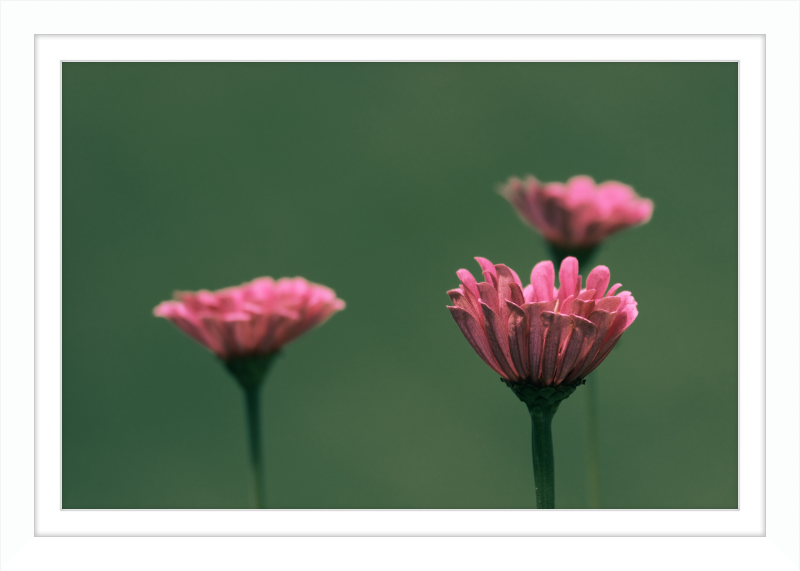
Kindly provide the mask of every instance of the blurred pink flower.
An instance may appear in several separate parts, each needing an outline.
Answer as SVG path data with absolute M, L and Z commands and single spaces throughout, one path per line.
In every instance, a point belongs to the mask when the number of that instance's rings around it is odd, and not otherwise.
M 447 306 L 466 339 L 486 364 L 507 381 L 532 384 L 538 387 L 573 383 L 584 378 L 603 361 L 638 314 L 636 301 L 629 292 L 615 293 L 621 284 L 616 284 L 607 291 L 611 274 L 606 266 L 598 266 L 591 271 L 582 289 L 577 258 L 567 257 L 562 262 L 559 274 L 560 290 L 554 287 L 554 265 L 549 261 L 540 262 L 533 268 L 530 285 L 523 287 L 518 275 L 503 263 L 495 265 L 483 258 L 476 258 L 483 270 L 485 282 L 477 283 L 469 271 L 462 269 L 457 272 L 462 286 L 447 292 L 455 306 Z
M 237 287 L 231 287 L 216 291 L 176 292 L 174 301 L 161 302 L 154 310 L 154 315 L 166 318 L 195 340 L 218 355 L 223 360 L 272 354 L 302 334 L 325 321 L 334 313 L 343 309 L 346 305 L 330 288 L 311 283 L 301 277 L 280 279 L 276 281 L 269 277 L 263 277 Z
M 590 176 L 573 176 L 566 184 L 554 182 L 543 184 L 531 175 L 523 181 L 514 177 L 498 190 L 514 207 L 522 218 L 539 231 L 550 243 L 562 248 L 584 250 L 592 248 L 611 235 L 623 229 L 648 222 L 652 216 L 653 204 L 651 200 L 640 198 L 630 186 L 612 180 L 598 185 Z

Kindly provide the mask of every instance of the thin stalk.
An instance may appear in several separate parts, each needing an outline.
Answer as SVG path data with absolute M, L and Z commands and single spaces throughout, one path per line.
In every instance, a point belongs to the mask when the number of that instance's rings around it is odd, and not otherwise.
M 599 465 L 599 453 L 597 411 L 597 373 L 593 374 L 591 382 L 587 383 L 586 404 L 586 449 L 587 471 L 587 483 L 590 509 L 600 509 L 601 503 Z
M 532 422 L 532 446 L 536 501 L 538 509 L 555 509 L 555 502 L 554 455 L 552 435 L 552 421 L 555 411 L 549 407 L 545 408 L 534 406 L 529 409 Z
M 262 454 L 260 418 L 260 384 L 243 387 L 245 398 L 247 425 L 250 449 L 250 456 L 256 502 L 256 508 L 261 509 L 266 507 L 265 471 Z
M 225 366 L 238 382 L 244 392 L 251 465 L 256 499 L 256 507 L 261 509 L 266 507 L 265 472 L 262 451 L 260 419 L 261 419 L 260 394 L 260 388 L 263 384 L 271 364 L 277 353 L 249 357 L 233 358 L 223 362 Z

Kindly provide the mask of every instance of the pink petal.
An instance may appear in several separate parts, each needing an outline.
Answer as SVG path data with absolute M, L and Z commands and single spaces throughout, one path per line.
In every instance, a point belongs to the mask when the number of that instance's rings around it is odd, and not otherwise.
M 597 334 L 597 329 L 595 325 L 589 321 L 580 317 L 572 315 L 575 328 L 563 353 L 559 361 L 558 370 L 556 376 L 555 384 L 559 384 L 564 381 L 569 382 L 576 380 L 571 373 L 574 373 L 574 368 L 578 361 L 588 350 L 591 346 Z
M 529 330 L 527 318 L 524 310 L 510 301 L 506 301 L 509 310 L 508 329 L 508 338 L 510 354 L 512 362 L 521 379 L 529 378 Z
M 480 294 L 477 287 L 477 283 L 475 279 L 469 271 L 464 269 L 460 269 L 456 273 L 463 285 L 463 292 L 467 298 L 474 306 L 477 312 L 479 307 L 478 300 Z
M 592 270 L 587 278 L 587 290 L 591 289 L 595 289 L 596 291 L 595 299 L 599 299 L 603 297 L 610 281 L 610 272 L 606 266 L 597 266 Z
M 468 312 L 460 308 L 454 307 L 448 307 L 452 315 L 468 342 L 483 361 L 495 371 L 498 375 L 503 376 L 504 372 L 498 365 L 492 353 L 487 336 L 482 327 Z
M 555 375 L 558 363 L 558 359 L 564 346 L 568 341 L 574 329 L 574 322 L 571 316 L 549 312 L 543 312 L 541 316 L 542 321 L 547 327 L 542 355 L 541 384 L 548 386 L 555 384 Z
M 578 262 L 576 258 L 570 256 L 565 258 L 561 264 L 559 272 L 559 285 L 558 298 L 560 303 L 564 302 L 568 296 L 575 295 L 576 283 L 579 279 L 578 274 Z
M 497 287 L 497 276 L 494 264 L 491 263 L 488 259 L 480 257 L 475 257 L 476 261 L 478 262 L 482 269 L 486 282 L 490 283 L 495 287 Z
M 549 261 L 544 261 L 537 264 L 532 271 L 531 278 L 531 282 L 534 288 L 535 297 L 537 302 L 546 301 L 550 301 L 554 299 L 553 291 L 554 289 L 555 273 L 553 264 Z
M 541 318 L 543 311 L 552 312 L 555 308 L 557 300 L 546 302 L 525 303 L 522 308 L 526 315 L 529 329 L 529 368 L 530 378 L 534 380 L 540 378 L 541 368 L 541 361 L 545 337 L 547 329 Z
M 606 298 L 614 295 L 618 288 L 623 284 L 619 283 L 616 283 L 618 284 L 613 285 L 606 294 Z
M 571 309 L 571 314 L 584 318 L 587 318 L 595 308 L 595 300 L 584 300 L 576 299 L 572 302 Z
M 588 374 L 586 370 L 593 360 L 602 346 L 607 333 L 617 314 L 606 311 L 596 309 L 590 315 L 588 320 L 594 324 L 597 330 L 596 335 L 592 344 L 581 361 L 577 364 L 575 368 L 578 372 L 576 378 L 583 378 Z
M 622 301 L 620 297 L 612 296 L 610 297 L 605 297 L 601 299 L 596 302 L 595 309 L 611 312 L 617 311 Z
M 510 273 L 511 273 L 515 283 L 520 289 L 521 290 L 523 289 L 523 285 L 518 275 L 513 269 L 509 268 L 508 269 Z
M 510 300 L 519 305 L 524 303 L 524 299 L 518 277 L 511 269 L 501 263 L 495 266 L 498 283 L 497 289 L 500 300 Z
M 485 323 L 486 334 L 493 354 L 497 363 L 503 371 L 503 377 L 509 380 L 513 380 L 520 379 L 512 364 L 510 353 L 508 338 L 507 322 L 500 319 L 498 315 L 487 304 L 481 304 L 483 312 Z
M 574 300 L 574 296 L 570 295 L 563 303 L 559 303 L 557 307 L 558 313 L 567 314 L 571 314 L 571 307 Z
M 528 284 L 523 290 L 523 295 L 525 303 L 529 303 L 534 302 L 534 289 L 532 284 Z
M 449 290 L 447 293 L 453 303 L 454 306 L 461 308 L 467 311 L 472 314 L 475 312 L 473 306 L 465 295 L 463 294 L 461 289 L 456 289 L 454 290 Z
M 621 300 L 620 305 L 613 323 L 609 328 L 604 344 L 622 334 L 630 325 L 638 315 L 637 303 L 629 292 L 623 292 L 618 296 Z
M 497 290 L 491 285 L 485 282 L 478 283 L 479 296 L 479 300 L 487 304 L 493 311 L 497 312 L 499 302 Z

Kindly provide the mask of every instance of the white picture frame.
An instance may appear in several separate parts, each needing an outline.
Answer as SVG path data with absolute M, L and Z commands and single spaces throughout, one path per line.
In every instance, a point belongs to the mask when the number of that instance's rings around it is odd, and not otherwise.
M 796 289 L 800 272 L 800 176 L 797 159 L 800 154 L 800 2 L 481 2 L 193 2 L 1 2 L 0 9 L 0 343 L 0 569 L 525 569 L 800 569 L 800 373 L 796 357 L 800 311 Z M 65 60 L 260 61 L 740 61 L 739 312 L 740 498 L 738 510 L 326 510 L 60 510 L 61 219 L 60 214 L 60 62 Z

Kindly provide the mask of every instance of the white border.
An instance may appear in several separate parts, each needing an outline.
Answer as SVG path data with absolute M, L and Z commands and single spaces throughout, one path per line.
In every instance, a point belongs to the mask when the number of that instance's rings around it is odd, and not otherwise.
M 485 36 L 481 37 L 352 36 L 298 37 L 145 37 L 39 36 L 36 43 L 37 123 L 37 302 L 42 323 L 37 322 L 36 451 L 37 483 L 36 532 L 40 535 L 139 535 L 143 534 L 230 535 L 410 535 L 586 535 L 603 528 L 603 535 L 651 535 L 762 534 L 764 529 L 763 467 L 760 457 L 764 435 L 763 400 L 763 356 L 753 352 L 740 361 L 741 378 L 762 380 L 741 385 L 741 425 L 740 510 L 704 510 L 691 513 L 673 510 L 619 511 L 611 515 L 601 511 L 528 512 L 523 510 L 401 511 L 297 511 L 175 510 L 161 511 L 155 519 L 150 512 L 111 510 L 60 510 L 61 383 L 60 372 L 60 326 L 51 316 L 60 315 L 61 197 L 60 80 L 61 60 L 98 60 L 185 59 L 191 54 L 195 60 L 358 60 L 367 56 L 372 60 L 550 60 L 621 60 L 630 55 L 632 38 L 600 36 L 580 37 Z M 763 109 L 763 36 L 700 37 L 650 36 L 635 41 L 638 60 L 713 59 L 739 60 L 742 108 Z M 741 208 L 755 215 L 742 219 L 741 233 L 757 237 L 752 241 L 743 240 L 741 255 L 747 260 L 763 250 L 763 195 L 755 189 L 763 188 L 763 114 L 743 113 L 741 120 L 741 185 L 756 191 L 742 193 Z M 763 315 L 751 313 L 742 316 L 743 341 L 747 344 L 760 345 Z M 742 288 L 763 297 L 763 283 L 757 274 L 742 277 Z
M 798 368 L 795 356 L 798 338 L 798 168 L 798 2 L 628 2 L 366 3 L 66 2 L 2 3 L 0 18 L 0 255 L 0 300 L 3 320 L 0 329 L 0 565 L 4 569 L 231 568 L 329 568 L 346 554 L 340 568 L 522 568 L 536 565 L 550 568 L 677 569 L 798 569 Z M 46 84 L 49 59 L 285 59 L 307 59 L 363 59 L 363 41 L 374 41 L 369 59 L 392 59 L 384 49 L 395 41 L 398 59 L 740 60 L 740 293 L 741 510 L 735 511 L 542 512 L 406 511 L 288 511 L 259 513 L 247 511 L 53 511 L 53 475 L 61 472 L 53 457 L 52 402 L 61 398 L 43 385 L 60 379 L 60 293 L 46 287 L 60 283 L 60 216 L 51 219 L 61 194 L 53 194 L 52 176 L 60 171 L 52 143 L 53 110 L 46 102 L 59 87 Z M 147 38 L 93 38 L 86 42 L 103 49 L 83 57 L 46 54 L 49 38 L 39 43 L 37 151 L 49 169 L 37 163 L 37 397 L 37 470 L 36 536 L 33 513 L 33 293 L 33 123 L 34 35 L 68 33 L 496 33 L 657 33 L 766 34 L 768 80 L 769 187 L 767 300 L 780 300 L 781 307 L 766 305 L 770 392 L 766 401 L 768 457 L 765 536 L 732 538 L 408 538 L 93 538 L 43 537 L 43 533 L 142 533 L 227 533 L 283 531 L 351 533 L 596 533 L 759 534 L 763 532 L 763 432 L 746 418 L 745 411 L 762 410 L 763 306 L 763 130 L 758 128 L 762 117 L 763 54 L 752 55 L 753 38 L 421 38 L 425 52 L 405 47 L 412 38 L 239 38 L 230 42 L 260 50 L 241 54 L 221 48 L 227 38 L 156 38 L 152 52 Z M 116 50 L 127 43 L 146 46 L 125 58 Z M 684 54 L 669 43 L 684 39 L 691 46 Z M 502 55 L 501 46 L 532 50 Z M 52 38 L 76 47 L 82 38 Z M 719 50 L 720 41 L 743 53 Z M 664 55 L 647 50 L 661 42 Z M 327 50 L 315 58 L 310 46 Z

